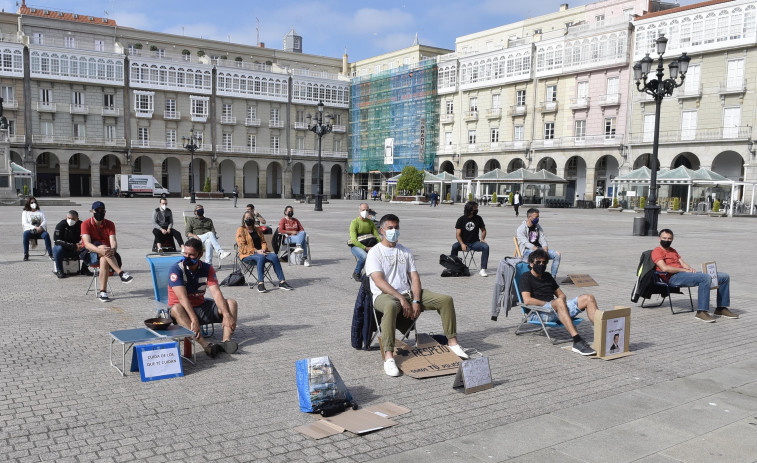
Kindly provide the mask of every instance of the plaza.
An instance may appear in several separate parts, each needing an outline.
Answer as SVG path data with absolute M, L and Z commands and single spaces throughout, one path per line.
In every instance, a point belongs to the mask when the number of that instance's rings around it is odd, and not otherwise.
M 647 309 L 629 301 L 640 253 L 657 245 L 657 238 L 631 236 L 634 214 L 580 209 L 541 209 L 541 222 L 553 248 L 563 253 L 558 280 L 570 273 L 589 273 L 600 285 L 584 289 L 596 295 L 600 309 L 631 305 L 630 356 L 610 361 L 586 358 L 548 343 L 543 335 L 514 335 L 520 316 L 517 310 L 490 321 L 494 273 L 500 258 L 514 254 L 512 237 L 524 216 L 516 218 L 511 208 L 480 206 L 490 248 L 490 277 L 440 278 L 439 254 L 448 254 L 454 239 L 454 222 L 462 214 L 463 204 L 436 207 L 369 202 L 380 216 L 391 212 L 401 217 L 401 243 L 413 250 L 424 287 L 454 296 L 460 344 L 489 358 L 494 388 L 468 395 L 452 388 L 453 375 L 420 380 L 404 376 L 392 379 L 383 373 L 379 351 L 354 350 L 350 345 L 350 327 L 358 285 L 350 278 L 355 262 L 346 245 L 349 222 L 357 216 L 359 201 L 333 200 L 318 214 L 310 204 L 290 203 L 311 239 L 312 267 L 282 266 L 293 292 L 272 289 L 264 295 L 244 286 L 223 288 L 224 295 L 239 301 L 238 353 L 211 359 L 200 352 L 196 366 L 184 363 L 184 377 L 144 383 L 133 372 L 122 378 L 108 363 L 109 331 L 139 327 L 154 314 L 153 290 L 145 256 L 152 246 L 151 215 L 158 199 L 104 199 L 108 219 L 115 222 L 123 267 L 135 277 L 129 286 L 113 280 L 113 302 L 105 304 L 84 293 L 90 278 L 81 276 L 58 280 L 47 257 L 36 255 L 22 262 L 20 208 L 4 206 L 0 226 L 5 246 L 0 251 L 4 323 L 0 361 L 0 453 L 5 461 L 222 461 L 311 462 L 390 461 L 539 461 L 754 462 L 757 458 L 757 322 L 753 315 L 753 219 L 662 214 L 659 227 L 675 231 L 675 247 L 694 268 L 711 260 L 731 276 L 731 306 L 742 318 L 707 324 L 697 321 L 691 313 L 672 315 L 667 306 Z M 316 441 L 292 430 L 318 418 L 299 411 L 294 364 L 298 359 L 329 355 L 360 407 L 391 401 L 412 411 L 395 419 L 399 425 L 360 437 L 347 432 Z M 240 199 L 239 209 L 227 200 L 198 201 L 213 220 L 223 247 L 230 250 L 247 201 L 275 227 L 290 199 Z M 87 219 L 93 198 L 70 198 L 80 206 L 59 205 L 39 199 L 51 228 L 72 208 Z M 418 321 L 419 333 L 442 333 L 439 316 L 425 312 Z M 176 216 L 193 207 L 185 200 L 171 197 L 168 204 Z M 577 327 L 584 339 L 594 339 L 591 322 Z M 221 279 L 231 272 L 232 258 L 227 258 L 218 272 Z M 586 291 L 566 284 L 562 288 L 570 298 Z M 685 295 L 673 300 L 682 309 Z

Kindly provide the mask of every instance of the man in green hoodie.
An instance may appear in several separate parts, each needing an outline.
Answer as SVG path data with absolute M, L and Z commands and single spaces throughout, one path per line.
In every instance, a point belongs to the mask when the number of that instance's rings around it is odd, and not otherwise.
M 361 282 L 361 273 L 365 264 L 367 253 L 374 245 L 382 240 L 369 213 L 369 207 L 367 203 L 361 203 L 359 207 L 359 216 L 352 221 L 349 228 L 350 238 L 349 244 L 352 253 L 355 257 L 357 261 L 352 277 L 356 282 Z

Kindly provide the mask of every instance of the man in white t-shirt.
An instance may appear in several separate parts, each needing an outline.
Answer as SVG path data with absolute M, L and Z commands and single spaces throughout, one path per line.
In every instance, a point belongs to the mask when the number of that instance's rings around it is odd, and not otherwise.
M 396 320 L 400 311 L 406 318 L 414 320 L 425 310 L 436 310 L 441 316 L 444 333 L 448 340 L 450 350 L 464 360 L 468 358 L 464 350 L 457 342 L 455 309 L 452 297 L 422 289 L 412 252 L 405 247 L 397 243 L 399 236 L 399 218 L 391 213 L 381 217 L 380 226 L 382 241 L 368 252 L 364 272 L 371 277 L 370 281 L 374 308 L 383 314 L 381 325 L 382 338 L 381 342 L 384 353 L 384 370 L 388 376 L 400 376 L 393 355 L 395 340 Z

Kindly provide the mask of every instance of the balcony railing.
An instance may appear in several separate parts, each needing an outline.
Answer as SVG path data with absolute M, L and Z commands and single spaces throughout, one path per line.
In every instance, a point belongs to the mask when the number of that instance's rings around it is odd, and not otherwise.
M 443 114 L 440 116 L 440 120 L 442 124 L 451 123 L 455 122 L 454 121 L 454 114 Z
M 532 148 L 546 148 L 569 147 L 582 147 L 605 146 L 609 145 L 613 146 L 621 144 L 624 139 L 624 134 L 617 134 L 611 135 L 591 135 L 579 136 L 563 137 L 551 139 L 538 139 L 532 141 Z
M 558 107 L 558 102 L 556 101 L 551 101 L 547 102 L 541 102 L 538 108 L 540 112 L 545 113 L 553 112 L 557 111 Z
M 527 111 L 527 106 L 525 105 L 512 105 L 508 111 L 508 115 L 513 117 L 518 116 L 522 116 L 526 115 Z
M 191 121 L 194 122 L 199 122 L 206 123 L 208 119 L 208 115 L 206 114 L 192 114 L 191 117 Z
M 57 110 L 57 105 L 56 103 L 48 102 L 44 102 L 38 101 L 36 106 L 38 112 L 56 112 Z
M 299 130 L 308 130 L 308 124 L 305 122 L 294 122 L 293 125 L 294 129 Z
M 136 109 L 135 112 L 135 116 L 138 118 L 152 118 L 153 114 L 153 110 L 152 109 L 148 110 L 142 109 Z
M 674 96 L 680 99 L 693 98 L 700 98 L 702 95 L 702 85 L 700 85 L 693 87 L 689 85 L 685 85 L 676 89 L 675 90 L 673 96 Z
M 182 145 L 175 142 L 165 141 L 131 140 L 131 148 L 139 148 L 162 149 L 184 149 Z M 202 144 L 196 151 L 209 151 L 211 146 Z
M 19 104 L 17 100 L 7 100 L 3 102 L 4 109 L 18 109 Z
M 89 112 L 89 108 L 87 105 L 75 104 L 70 104 L 70 114 L 88 114 Z
M 486 117 L 490 119 L 493 119 L 500 118 L 502 113 L 501 108 L 491 108 L 486 111 Z
M 457 146 L 458 145 L 451 144 L 447 144 L 445 145 L 441 145 L 439 148 L 439 153 L 444 154 L 452 154 L 456 152 Z
M 261 122 L 259 118 L 246 118 L 245 121 L 245 126 L 252 126 L 257 127 L 261 125 Z
M 25 135 L 11 135 L 8 137 L 8 141 L 13 144 L 25 144 L 26 140 L 26 139 Z
M 746 92 L 746 79 L 736 80 L 735 79 L 723 82 L 719 82 L 719 94 L 740 94 Z
M 345 133 L 346 131 L 346 126 L 344 125 L 333 125 L 333 132 L 340 133 Z
M 221 124 L 230 125 L 235 125 L 236 123 L 236 117 L 232 116 L 222 116 L 220 120 Z
M 318 157 L 318 150 L 300 150 L 294 149 L 291 154 L 295 156 L 314 157 Z M 342 159 L 346 159 L 348 154 L 347 152 L 339 152 L 322 150 L 321 154 L 323 158 L 324 157 L 338 158 Z
M 104 116 L 114 116 L 116 117 L 121 116 L 122 112 L 122 108 L 110 107 L 102 107 L 101 110 L 101 115 Z
M 464 114 L 464 119 L 468 121 L 477 120 L 478 118 L 478 112 L 476 109 L 475 111 L 471 110 L 472 111 L 466 111 Z
M 599 95 L 599 106 L 612 106 L 619 105 L 621 100 L 620 99 L 620 93 L 612 93 L 614 94 Z
M 580 98 L 574 98 L 570 99 L 570 109 L 577 110 L 583 109 L 587 109 L 590 105 L 590 97 L 582 97 Z
M 166 110 L 163 116 L 165 120 L 180 120 L 181 118 L 181 113 L 178 111 L 173 110 L 175 111 Z
M 282 128 L 284 127 L 284 123 L 282 120 L 278 119 L 270 119 L 269 122 L 269 127 L 272 128 Z
M 659 138 L 659 143 L 669 143 L 695 141 L 699 142 L 714 141 L 733 139 L 748 139 L 751 134 L 751 128 L 747 126 L 738 126 L 736 127 L 728 127 L 706 128 L 690 129 L 666 131 L 660 131 Z M 632 133 L 629 138 L 629 143 L 634 144 L 649 144 L 653 143 L 653 134 L 640 132 L 638 133 Z
M 109 146 L 126 147 L 126 140 L 122 138 L 115 138 L 111 139 L 107 138 L 89 137 L 74 137 L 54 135 L 33 135 L 32 138 L 33 143 L 38 144 L 78 145 L 87 144 L 85 145 L 104 146 Z

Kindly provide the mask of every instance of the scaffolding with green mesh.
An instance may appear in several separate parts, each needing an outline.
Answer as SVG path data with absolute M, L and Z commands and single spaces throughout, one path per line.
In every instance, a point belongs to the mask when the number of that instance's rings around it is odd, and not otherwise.
M 435 59 L 429 59 L 412 66 L 407 66 L 367 76 L 353 78 L 351 88 L 350 117 L 351 138 L 349 171 L 354 174 L 373 172 L 400 172 L 406 165 L 412 165 L 421 170 L 433 170 L 439 133 L 439 107 L 437 95 L 437 67 Z M 386 139 L 393 139 L 393 163 L 385 165 L 385 143 Z

